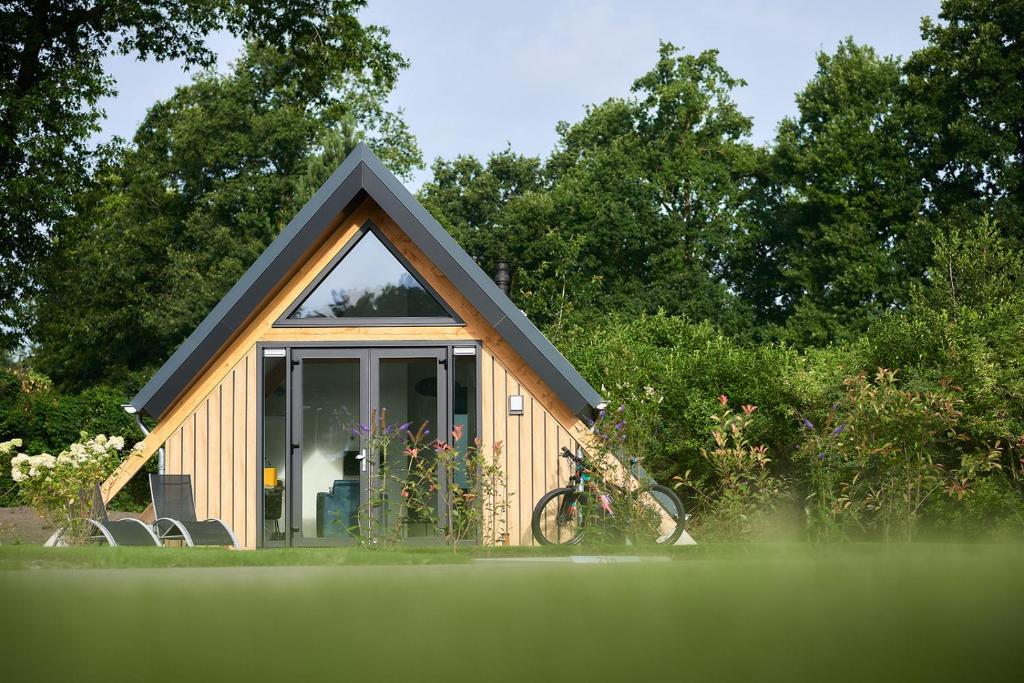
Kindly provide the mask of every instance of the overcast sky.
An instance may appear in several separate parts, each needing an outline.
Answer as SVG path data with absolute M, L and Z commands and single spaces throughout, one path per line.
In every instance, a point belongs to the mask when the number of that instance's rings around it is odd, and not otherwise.
M 795 111 L 794 96 L 814 73 L 816 51 L 831 51 L 847 34 L 885 54 L 907 55 L 921 45 L 919 30 L 920 16 L 937 14 L 939 0 L 524 0 L 502 3 L 461 0 L 371 0 L 362 20 L 389 27 L 393 46 L 412 63 L 402 75 L 392 99 L 393 106 L 402 107 L 427 161 L 468 153 L 483 157 L 510 144 L 518 152 L 545 156 L 555 141 L 554 126 L 559 120 L 578 121 L 585 105 L 627 94 L 633 80 L 653 67 L 659 39 L 669 41 L 692 52 L 715 47 L 726 70 L 749 83 L 734 95 L 742 111 L 754 118 L 754 141 L 770 140 L 779 119 Z M 118 83 L 119 95 L 102 103 L 108 117 L 98 141 L 118 134 L 130 139 L 148 107 L 191 78 L 178 64 L 143 63 L 127 58 L 109 58 L 106 65 Z M 229 36 L 214 36 L 209 43 L 219 53 L 221 69 L 238 54 L 239 44 Z M 416 187 L 430 174 L 425 169 L 416 176 Z

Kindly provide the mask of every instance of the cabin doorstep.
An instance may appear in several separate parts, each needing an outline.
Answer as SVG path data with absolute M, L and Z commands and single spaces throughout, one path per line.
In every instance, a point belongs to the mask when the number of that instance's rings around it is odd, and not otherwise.
M 533 545 L 529 520 L 535 503 L 547 490 L 564 485 L 568 475 L 560 448 L 575 449 L 588 432 L 584 419 L 592 417 L 601 400 L 598 394 L 364 144 L 359 145 L 175 353 L 132 400 L 131 408 L 157 421 L 138 456 L 125 461 L 103 487 L 107 501 L 162 447 L 166 473 L 191 475 L 199 518 L 218 517 L 232 528 L 242 548 L 346 544 L 357 540 L 342 526 L 327 520 L 351 514 L 366 498 L 370 480 L 366 438 L 360 427 L 385 410 L 387 423 L 426 423 L 442 438 L 461 426 L 460 450 L 479 437 L 485 448 L 502 443 L 500 462 L 507 481 L 508 516 L 499 529 L 485 527 L 486 541 Z

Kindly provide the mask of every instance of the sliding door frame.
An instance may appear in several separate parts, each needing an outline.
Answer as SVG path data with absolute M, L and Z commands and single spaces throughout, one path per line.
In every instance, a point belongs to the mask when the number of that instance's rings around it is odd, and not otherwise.
M 286 536 L 285 541 L 264 541 L 263 499 L 264 401 L 263 392 L 265 352 L 269 350 L 273 351 L 284 350 L 287 370 L 286 387 L 286 403 L 287 407 L 285 447 L 287 458 L 291 443 L 296 443 L 292 430 L 293 383 L 291 377 L 296 354 L 310 350 L 340 351 L 349 350 L 360 350 L 368 352 L 373 349 L 412 350 L 423 348 L 443 349 L 448 369 L 446 376 L 445 434 L 449 436 L 452 429 L 453 367 L 454 349 L 474 348 L 475 370 L 476 436 L 483 436 L 482 383 L 482 354 L 483 346 L 480 340 L 453 341 L 408 340 L 404 341 L 386 341 L 260 342 L 256 343 L 257 365 L 255 390 L 257 399 L 256 422 L 256 475 L 250 485 L 257 488 L 255 517 L 257 521 L 256 547 L 281 547 L 291 545 L 291 515 L 292 501 L 286 496 L 284 503 L 285 516 L 284 527 Z

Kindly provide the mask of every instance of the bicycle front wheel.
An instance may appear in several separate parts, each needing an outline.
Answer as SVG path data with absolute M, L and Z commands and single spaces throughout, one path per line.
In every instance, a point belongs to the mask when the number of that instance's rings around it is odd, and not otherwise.
M 584 527 L 584 496 L 571 487 L 565 487 L 550 491 L 543 496 L 534 509 L 532 517 L 532 530 L 534 538 L 539 545 L 573 545 L 582 542 Z

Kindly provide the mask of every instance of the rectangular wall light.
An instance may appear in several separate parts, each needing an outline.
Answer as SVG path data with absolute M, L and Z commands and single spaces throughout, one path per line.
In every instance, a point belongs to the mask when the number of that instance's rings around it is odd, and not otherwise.
M 508 398 L 508 407 L 510 415 L 523 415 L 524 411 L 524 397 L 521 395 L 510 395 Z

